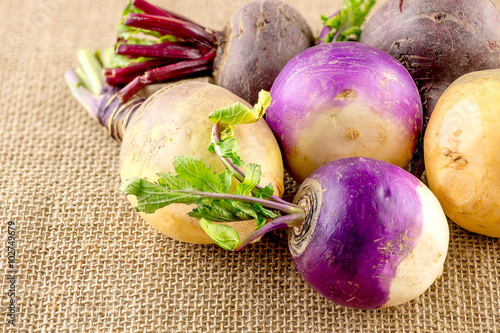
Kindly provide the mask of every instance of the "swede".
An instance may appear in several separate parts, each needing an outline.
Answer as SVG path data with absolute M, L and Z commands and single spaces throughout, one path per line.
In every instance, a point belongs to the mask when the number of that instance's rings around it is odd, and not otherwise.
M 99 62 L 89 50 L 81 50 L 78 55 L 83 68 L 78 76 L 75 71 L 69 70 L 66 74 L 66 79 L 73 94 L 87 110 L 92 117 L 100 122 L 109 132 L 112 137 L 121 143 L 120 160 L 119 168 L 122 179 L 133 177 L 146 177 L 152 180 L 157 179 L 157 173 L 171 171 L 174 156 L 187 154 L 204 159 L 217 170 L 224 169 L 224 166 L 208 149 L 212 124 L 207 117 L 212 110 L 236 102 L 249 106 L 245 101 L 223 88 L 209 83 L 193 82 L 182 82 L 168 86 L 150 96 L 147 100 L 137 95 L 124 104 L 117 97 L 118 89 L 109 86 L 102 82 L 101 69 Z M 242 157 L 249 161 L 259 161 L 265 168 L 262 178 L 263 185 L 272 184 L 278 197 L 283 194 L 283 165 L 279 147 L 272 133 L 265 122 L 262 120 L 252 124 L 240 126 L 235 134 L 240 143 Z M 183 205 L 173 205 L 159 210 L 152 214 L 140 214 L 148 223 L 161 232 L 177 240 L 194 243 L 208 243 L 212 241 L 199 226 L 197 219 L 189 217 L 187 213 L 190 209 Z M 255 229 L 255 221 L 236 222 L 236 227 L 243 236 Z
M 430 187 L 440 201 L 445 212 L 455 223 L 472 232 L 494 237 L 500 237 L 500 133 L 498 129 L 500 125 L 500 69 L 473 72 L 462 76 L 452 83 L 440 97 L 429 120 L 424 140 L 424 154 L 427 179 Z

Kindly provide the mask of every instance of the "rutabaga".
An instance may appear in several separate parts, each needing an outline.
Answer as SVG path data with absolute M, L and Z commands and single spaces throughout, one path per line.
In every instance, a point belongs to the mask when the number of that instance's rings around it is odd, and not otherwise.
M 207 119 L 212 110 L 237 102 L 249 106 L 245 101 L 223 88 L 212 84 L 197 82 L 183 82 L 168 86 L 157 92 L 147 99 L 137 96 L 125 103 L 121 102 L 117 96 L 118 90 L 102 82 L 102 77 L 100 63 L 90 51 L 79 51 L 82 70 L 77 71 L 69 70 L 66 74 L 66 79 L 73 94 L 87 109 L 90 115 L 101 123 L 109 132 L 112 137 L 121 142 L 120 165 L 120 174 L 123 180 L 133 177 L 146 177 L 151 181 L 159 179 L 157 173 L 167 173 L 174 170 L 174 157 L 187 154 L 197 158 L 202 158 L 217 170 L 223 170 L 224 166 L 218 160 L 216 155 L 206 151 L 211 139 L 212 123 Z M 238 139 L 239 144 L 220 146 L 228 156 L 240 156 L 249 162 L 258 163 L 263 166 L 262 180 L 264 185 L 272 183 L 278 197 L 283 193 L 283 165 L 279 146 L 264 120 L 241 126 L 234 137 Z M 194 243 L 209 243 L 213 241 L 199 227 L 199 220 L 186 214 L 193 208 L 185 205 L 172 205 L 157 210 L 153 213 L 141 213 L 142 217 L 151 225 L 162 233 L 177 240 Z M 256 224 L 251 220 L 238 222 L 235 226 L 244 235 L 254 230 Z

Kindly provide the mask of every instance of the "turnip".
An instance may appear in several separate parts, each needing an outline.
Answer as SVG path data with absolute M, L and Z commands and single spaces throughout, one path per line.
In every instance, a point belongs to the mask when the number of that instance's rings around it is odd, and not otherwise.
M 500 133 L 498 129 L 500 125 L 500 69 L 470 72 L 454 81 L 440 97 L 429 120 L 424 140 L 424 154 L 427 178 L 430 187 L 440 201 L 445 212 L 454 222 L 466 229 L 477 233 L 500 238 Z
M 233 16 L 223 31 L 212 31 L 168 11 L 152 5 L 143 0 L 133 0 L 124 13 L 124 21 L 119 27 L 119 35 L 116 53 L 121 56 L 127 56 L 125 68 L 119 68 L 116 61 L 106 66 L 115 67 L 106 69 L 107 82 L 112 85 L 126 85 L 117 96 L 124 102 L 148 84 L 174 80 L 187 76 L 206 74 L 213 71 L 213 82 L 229 90 L 252 104 L 256 103 L 260 89 L 269 90 L 278 73 L 294 55 L 312 45 L 313 36 L 304 18 L 291 6 L 276 0 L 261 0 L 248 3 L 241 7 Z M 138 33 L 146 34 L 148 38 L 138 39 Z
M 120 162 L 120 174 L 123 180 L 132 177 L 146 177 L 152 181 L 157 179 L 157 173 L 171 171 L 174 156 L 188 154 L 203 159 L 217 170 L 225 169 L 215 155 L 207 151 L 213 124 L 207 118 L 212 110 L 236 102 L 250 106 L 240 98 L 223 88 L 212 84 L 199 82 L 182 82 L 168 86 L 156 92 L 146 100 L 136 95 L 124 105 L 117 97 L 118 90 L 102 83 L 100 63 L 89 50 L 84 50 L 78 53 L 83 69 L 78 71 L 79 77 L 74 70 L 67 71 L 66 78 L 74 95 L 87 109 L 92 116 L 105 126 L 116 140 L 121 141 Z M 261 121 L 240 126 L 234 135 L 238 140 L 241 146 L 233 146 L 228 154 L 237 155 L 249 161 L 258 161 L 266 168 L 261 177 L 264 185 L 271 183 L 279 197 L 283 192 L 283 171 L 282 158 L 276 140 L 265 122 Z M 140 214 L 146 221 L 161 232 L 175 239 L 187 242 L 198 243 L 212 242 L 199 227 L 198 220 L 187 215 L 191 208 L 184 205 L 174 205 L 157 210 L 154 214 Z M 251 220 L 238 222 L 237 229 L 244 235 L 255 228 L 255 223 Z
M 457 78 L 469 72 L 489 69 L 500 68 L 500 12 L 491 0 L 389 0 L 380 7 L 366 23 L 361 34 L 360 42 L 368 44 L 388 53 L 402 63 L 415 80 L 422 99 L 424 114 L 424 129 L 438 99 L 446 88 Z M 423 171 L 422 140 L 420 142 L 411 167 L 415 175 L 420 175 Z
M 403 169 L 384 161 L 361 157 L 340 158 L 323 165 L 301 184 L 293 203 L 275 200 L 269 195 L 273 192 L 269 187 L 252 189 L 259 181 L 261 170 L 257 164 L 247 164 L 247 172 L 235 191 L 228 191 L 228 186 L 204 161 L 181 155 L 175 159 L 175 174 L 161 174 L 158 183 L 135 177 L 128 180 L 121 185 L 122 191 L 137 198 L 137 211 L 151 211 L 175 203 L 194 204 L 199 206 L 189 214 L 199 218 L 202 227 L 215 243 L 228 250 L 238 251 L 266 233 L 281 228 L 289 228 L 289 246 L 296 268 L 310 286 L 332 301 L 348 307 L 371 309 L 398 305 L 417 297 L 428 289 L 442 271 L 447 252 L 449 237 L 447 219 L 438 201 L 431 191 L 415 177 Z M 257 229 L 242 239 L 231 226 L 211 223 L 221 217 L 240 214 L 255 217 Z M 239 106 L 233 106 L 211 115 L 216 134 L 219 122 L 236 120 L 240 124 L 247 113 Z M 220 116 L 228 112 L 228 117 Z
M 300 183 L 320 166 L 332 160 L 345 157 L 362 156 L 383 160 L 405 168 L 414 152 L 422 127 L 422 112 L 420 98 L 413 79 L 402 65 L 389 55 L 372 47 L 357 42 L 338 42 L 314 46 L 298 54 L 285 66 L 276 79 L 270 91 L 272 102 L 266 114 L 266 120 L 280 144 L 289 173 Z

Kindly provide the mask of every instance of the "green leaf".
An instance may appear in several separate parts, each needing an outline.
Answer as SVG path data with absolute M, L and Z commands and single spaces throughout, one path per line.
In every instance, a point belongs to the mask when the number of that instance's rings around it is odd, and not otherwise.
M 144 12 L 133 5 L 133 1 L 131 0 L 128 5 L 127 5 L 122 13 L 123 18 L 124 17 L 131 13 L 139 13 L 144 14 Z
M 229 125 L 224 123 L 221 123 L 219 127 L 224 129 L 219 133 L 220 137 L 220 141 L 224 141 L 230 138 L 234 137 L 235 130 L 234 132 L 234 126 Z
M 226 169 L 225 171 L 217 175 L 220 180 L 220 181 L 223 186 L 221 190 L 221 192 L 226 193 L 230 190 L 232 182 L 232 172 Z
M 192 190 L 193 188 L 189 183 L 181 179 L 174 174 L 170 173 L 158 173 L 159 178 L 158 181 L 159 184 L 171 190 Z
M 104 68 L 119 68 L 126 67 L 150 60 L 152 59 L 150 58 L 143 57 L 131 58 L 121 55 L 115 54 L 115 50 L 113 47 L 109 47 L 97 52 L 98 57 Z
M 218 245 L 224 249 L 231 250 L 238 244 L 239 240 L 239 236 L 236 230 L 229 226 L 220 224 L 212 223 L 207 220 L 203 218 L 200 221 L 200 226 L 211 239 Z
M 261 215 L 267 218 L 273 219 L 278 217 L 282 215 L 281 214 L 279 211 L 275 211 L 267 209 L 263 207 L 259 204 L 252 204 L 253 207 L 259 215 Z M 266 220 L 264 219 L 262 224 L 258 224 L 256 228 L 257 229 L 261 227 L 265 222 Z M 260 220 L 261 222 L 263 221 L 261 220 Z
M 265 217 L 259 214 L 259 212 L 255 210 L 252 204 L 247 202 L 237 201 L 231 200 L 233 201 L 229 201 L 232 206 L 247 216 L 249 216 L 254 219 L 258 226 L 259 226 L 263 225 L 266 221 Z
M 364 23 L 365 19 L 373 5 L 375 4 L 375 0 L 345 0 L 343 3 L 342 8 L 338 14 L 332 17 L 322 16 L 323 25 L 330 28 L 330 33 L 322 40 L 326 43 L 340 41 L 355 41 L 359 40 L 361 32 L 361 25 Z
M 158 32 L 146 29 L 131 27 L 124 25 L 125 18 L 130 14 L 134 13 L 143 14 L 145 13 L 133 5 L 131 1 L 127 6 L 122 13 L 122 20 L 116 29 L 118 35 L 118 39 L 125 40 L 131 40 L 133 35 L 141 34 L 146 36 L 155 38 L 154 43 L 159 43 L 167 41 L 174 41 L 177 39 L 173 36 L 169 35 L 163 35 Z
M 243 182 L 238 184 L 235 194 L 239 194 L 246 195 L 250 194 L 254 188 L 256 186 L 260 183 L 260 179 L 262 174 L 260 165 L 252 163 L 247 165 L 245 173 L 245 178 Z
M 124 182 L 120 187 L 120 190 L 128 194 L 135 195 L 138 203 L 135 209 L 140 212 L 153 213 L 158 209 L 174 203 L 193 204 L 199 200 L 200 196 L 187 193 L 174 192 L 158 184 L 149 181 L 143 178 L 133 177 Z
M 252 219 L 252 217 L 247 215 L 240 211 L 235 209 L 227 200 L 214 200 L 210 201 L 206 200 L 203 200 L 203 203 L 198 202 L 196 203 L 201 205 L 193 210 L 188 214 L 192 217 L 200 219 L 201 218 L 205 218 L 212 221 L 223 222 L 227 222 Z
M 214 142 L 216 143 L 211 143 L 209 147 L 209 151 L 215 152 L 214 146 L 216 146 L 220 153 L 220 157 L 227 158 L 231 159 L 234 164 L 239 167 L 243 167 L 244 163 L 241 158 L 241 153 L 240 148 L 235 138 L 231 137 L 224 141 Z
M 213 123 L 220 122 L 225 123 L 230 125 L 247 124 L 258 121 L 265 113 L 271 102 L 270 92 L 262 90 L 259 94 L 259 99 L 257 103 L 253 108 L 249 108 L 242 104 L 237 102 L 225 107 L 220 108 L 212 112 L 209 116 L 210 121 L 215 122 Z
M 80 49 L 77 53 L 78 59 L 82 69 L 79 69 L 78 74 L 84 85 L 93 95 L 97 95 L 101 94 L 103 87 L 102 70 L 102 66 L 98 58 L 95 53 L 88 49 Z
M 274 193 L 274 189 L 272 184 L 270 183 L 265 187 L 260 188 L 256 191 L 255 196 L 259 198 L 266 198 L 272 196 Z
M 226 175 L 219 176 L 209 167 L 203 159 L 198 159 L 188 156 L 180 156 L 175 158 L 174 163 L 174 168 L 179 178 L 185 181 L 195 188 L 201 191 L 214 192 L 227 193 L 231 186 L 231 178 Z

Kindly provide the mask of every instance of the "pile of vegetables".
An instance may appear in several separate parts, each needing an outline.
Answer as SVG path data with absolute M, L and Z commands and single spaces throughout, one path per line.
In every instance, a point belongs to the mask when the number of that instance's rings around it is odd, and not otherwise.
M 449 235 L 446 217 L 438 201 L 428 188 L 415 177 L 403 169 L 384 161 L 361 157 L 341 158 L 323 165 L 301 184 L 293 203 L 284 202 L 271 195 L 273 186 L 259 187 L 261 168 L 254 164 L 246 165 L 247 173 L 240 173 L 232 167 L 233 162 L 227 161 L 227 170 L 217 174 L 202 161 L 185 156 L 175 157 L 175 173 L 161 174 L 157 183 L 143 178 L 132 177 L 122 184 L 121 190 L 137 198 L 136 210 L 144 212 L 151 212 L 168 205 L 181 203 L 198 205 L 190 214 L 201 218 L 200 225 L 215 243 L 228 250 L 238 251 L 268 232 L 283 228 L 290 228 L 288 242 L 295 266 L 308 284 L 327 298 L 341 305 L 363 309 L 381 308 L 401 304 L 421 295 L 441 273 L 447 252 Z M 240 124 L 258 120 L 261 115 L 260 110 L 250 110 L 238 103 L 214 111 L 209 117 L 214 123 L 214 133 L 218 132 L 219 126 L 235 126 L 235 132 L 239 131 Z M 230 226 L 211 223 L 223 220 L 226 216 L 236 217 L 241 214 L 254 217 L 258 228 L 243 238 Z M 232 192 L 224 174 L 229 171 L 241 177 L 236 189 Z
M 269 90 L 277 74 L 294 55 L 312 45 L 313 39 L 310 29 L 302 16 L 291 6 L 276 0 L 261 0 L 248 3 L 237 10 L 223 31 L 213 31 L 169 11 L 153 5 L 143 0 L 132 0 L 123 13 L 123 21 L 118 27 L 117 45 L 114 50 L 108 50 L 101 56 L 104 61 L 106 82 L 113 86 L 124 86 L 117 95 L 123 103 L 149 84 L 178 80 L 188 76 L 212 74 L 213 83 L 222 86 L 252 104 L 256 103 L 260 89 Z
M 415 83 L 404 67 L 392 57 L 381 51 L 364 44 L 346 41 L 318 45 L 301 52 L 292 59 L 279 74 L 270 91 L 272 101 L 266 116 L 266 120 L 278 139 L 290 174 L 299 182 L 304 181 L 312 172 L 325 163 L 339 158 L 358 156 L 374 158 L 392 163 L 403 168 L 407 166 L 412 157 L 422 130 L 422 110 L 420 98 Z
M 375 0 L 346 0 L 341 10 L 323 19 L 324 25 L 315 46 L 307 24 L 296 10 L 276 0 L 252 1 L 238 10 L 224 30 L 217 33 L 142 0 L 133 0 L 124 13 L 116 48 L 96 55 L 86 49 L 79 52 L 81 69 L 67 71 L 66 78 L 73 94 L 121 145 L 120 160 L 121 189 L 142 217 L 159 231 L 184 242 L 215 243 L 227 250 L 238 251 L 276 229 L 288 229 L 288 243 L 295 267 L 309 285 L 330 300 L 350 308 L 373 309 L 401 304 L 420 296 L 441 275 L 450 239 L 446 215 L 468 230 L 500 238 L 499 216 L 500 160 L 494 155 L 500 139 L 493 130 L 499 123 L 500 70 L 478 71 L 500 67 L 500 11 L 488 0 L 471 3 L 464 0 L 429 1 L 390 0 L 360 29 Z M 211 72 L 215 84 L 179 82 L 160 90 L 147 99 L 137 93 L 148 84 L 173 80 Z M 301 184 L 292 203 L 283 200 L 283 160 L 288 172 Z M 423 171 L 423 151 L 430 190 L 418 178 Z
M 389 54 L 402 63 L 415 80 L 422 98 L 424 113 L 424 127 L 432 113 L 437 101 L 445 89 L 457 78 L 472 71 L 500 68 L 500 11 L 491 0 L 439 0 L 389 0 L 378 9 L 366 23 L 360 38 L 360 42 L 373 46 Z M 412 172 L 417 175 L 422 175 L 424 163 L 421 141 L 412 165 Z

